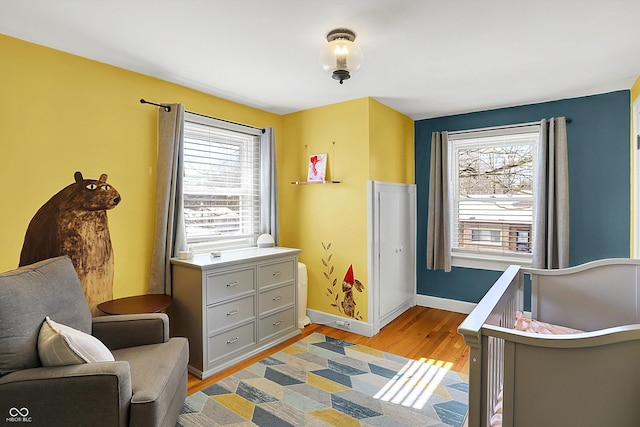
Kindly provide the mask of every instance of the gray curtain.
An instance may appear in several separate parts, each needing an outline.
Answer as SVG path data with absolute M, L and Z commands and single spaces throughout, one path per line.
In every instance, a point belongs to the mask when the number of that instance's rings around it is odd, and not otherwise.
M 427 239 L 427 269 L 442 269 L 447 272 L 451 270 L 451 224 L 449 195 L 448 158 L 448 132 L 432 132 L 430 170 Z
M 184 169 L 183 160 L 184 106 L 180 104 L 171 104 L 169 113 L 163 108 L 158 108 L 158 158 L 157 173 L 154 238 L 152 256 L 148 287 L 148 294 L 171 294 L 171 271 L 170 258 L 176 256 L 179 251 L 186 250 L 186 235 L 184 218 L 182 190 L 183 173 Z
M 273 128 L 268 127 L 263 129 L 261 137 L 261 197 L 260 201 L 261 205 L 261 216 L 260 232 L 270 234 L 274 239 L 277 246 L 279 243 L 279 237 L 278 214 L 277 210 L 278 204 L 277 177 L 276 168 L 275 145 L 275 136 Z
M 534 223 L 534 234 L 532 264 L 534 268 L 552 269 L 557 268 L 565 268 L 569 266 L 569 200 L 568 177 L 568 159 L 566 121 L 564 117 L 541 121 L 538 154 L 538 184 L 536 192 L 536 204 Z

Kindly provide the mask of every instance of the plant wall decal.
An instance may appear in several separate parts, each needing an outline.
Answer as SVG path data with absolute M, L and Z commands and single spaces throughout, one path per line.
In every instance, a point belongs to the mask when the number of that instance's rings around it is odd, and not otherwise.
M 363 318 L 356 306 L 353 290 L 360 292 L 364 291 L 364 286 L 359 280 L 354 278 L 352 263 L 348 268 L 342 283 L 342 287 L 337 287 L 337 277 L 333 276 L 335 268 L 331 262 L 333 255 L 330 251 L 331 247 L 331 243 L 325 244 L 321 241 L 325 254 L 321 259 L 324 269 L 323 274 L 329 284 L 326 290 L 326 295 L 331 301 L 330 305 L 346 316 L 363 321 Z M 339 301 L 342 295 L 342 302 Z
M 329 287 L 326 288 L 327 292 L 326 296 L 331 298 L 331 306 L 337 309 L 341 313 L 343 312 L 338 304 L 339 294 L 338 288 L 336 290 L 337 278 L 331 279 L 335 268 L 331 264 L 331 260 L 333 255 L 329 251 L 331 247 L 331 242 L 326 245 L 321 241 L 326 256 L 320 258 L 326 270 L 323 273 L 325 277 L 329 283 Z

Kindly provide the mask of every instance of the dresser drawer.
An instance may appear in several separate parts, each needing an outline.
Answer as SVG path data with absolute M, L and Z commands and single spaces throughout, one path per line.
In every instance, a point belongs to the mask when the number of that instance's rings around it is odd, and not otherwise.
M 207 307 L 207 331 L 211 332 L 225 327 L 251 319 L 255 316 L 255 299 L 253 295 L 241 299 L 228 302 L 219 305 Z
M 255 323 L 253 322 L 213 336 L 208 339 L 208 362 L 211 363 L 222 357 L 226 356 L 242 349 L 255 343 Z
M 259 340 L 262 340 L 276 334 L 294 327 L 294 307 L 282 311 L 265 317 L 259 320 Z
M 294 283 L 273 289 L 260 293 L 259 300 L 259 308 L 261 314 L 293 303 L 294 301 Z
M 272 285 L 272 284 L 283 283 L 294 279 L 295 275 L 295 269 L 294 260 L 291 260 L 267 265 L 259 265 L 259 286 L 262 287 Z
M 255 273 L 253 267 L 248 269 L 240 270 L 219 274 L 208 274 L 206 278 L 207 294 L 207 304 L 209 304 L 245 292 L 250 291 L 255 289 Z

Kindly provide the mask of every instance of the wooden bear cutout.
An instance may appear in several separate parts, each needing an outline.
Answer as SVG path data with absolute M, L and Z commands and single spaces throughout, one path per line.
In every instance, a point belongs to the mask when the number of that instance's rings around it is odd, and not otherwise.
M 121 202 L 121 195 L 107 182 L 107 174 L 102 174 L 98 180 L 84 179 L 81 172 L 77 171 L 74 175 L 75 181 L 56 194 L 39 209 L 32 219 L 27 229 L 20 257 L 20 266 L 31 264 L 38 261 L 67 254 L 71 259 L 81 282 L 86 299 L 93 315 L 101 315 L 96 305 L 113 298 L 113 273 L 114 261 L 106 211 L 114 208 Z

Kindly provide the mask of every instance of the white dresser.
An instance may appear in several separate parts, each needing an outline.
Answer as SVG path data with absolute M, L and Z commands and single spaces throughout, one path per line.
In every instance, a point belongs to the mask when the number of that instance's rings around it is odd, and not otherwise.
M 207 254 L 197 255 L 191 260 L 172 259 L 172 288 L 173 302 L 170 308 L 171 336 L 184 336 L 188 338 L 190 354 L 189 369 L 191 373 L 202 379 L 222 370 L 275 345 L 300 334 L 297 328 L 297 259 L 300 249 L 276 247 L 272 248 L 253 248 L 225 251 L 220 258 L 214 258 Z

